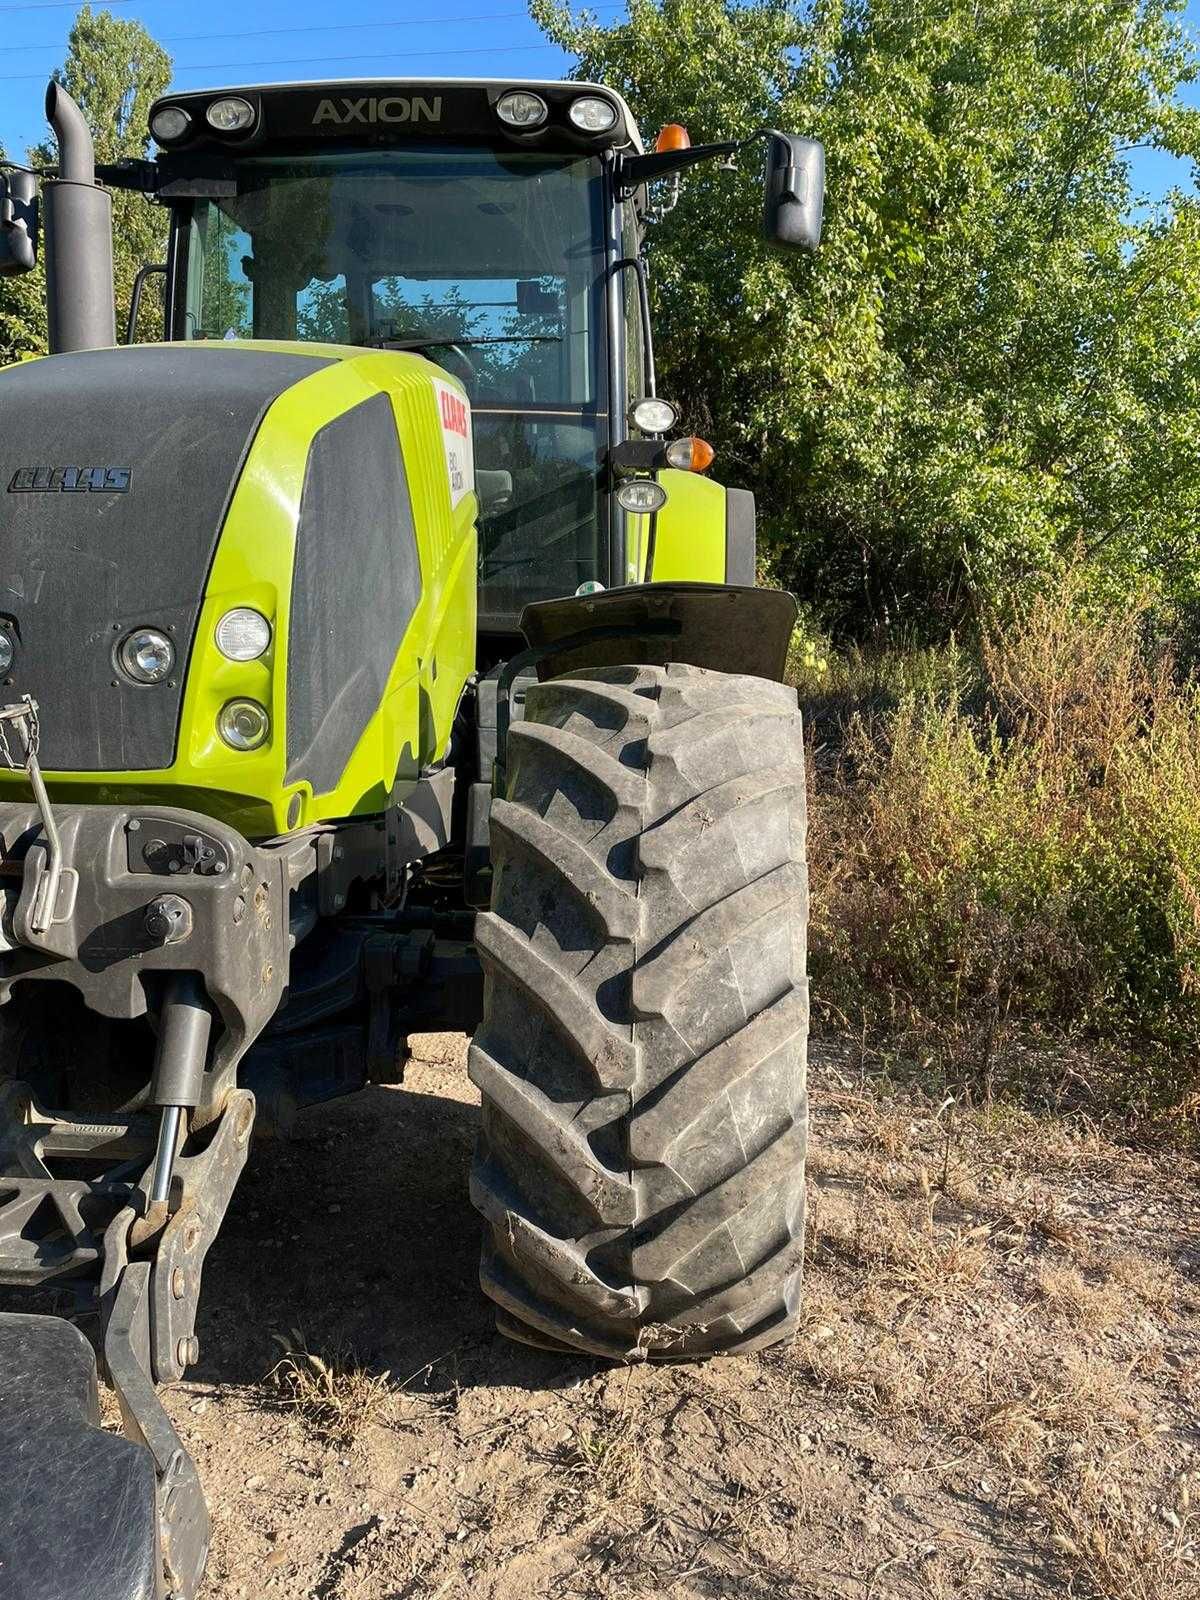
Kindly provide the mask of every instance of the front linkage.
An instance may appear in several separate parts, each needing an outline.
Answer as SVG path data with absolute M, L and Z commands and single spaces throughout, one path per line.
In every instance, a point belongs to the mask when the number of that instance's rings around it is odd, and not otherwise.
M 402 1038 L 415 1027 L 448 1021 L 435 1007 L 440 992 L 460 990 L 464 953 L 390 903 L 410 861 L 435 847 L 448 827 L 453 774 L 431 774 L 406 804 L 368 821 L 318 827 L 258 846 L 214 819 L 166 807 L 51 805 L 39 771 L 37 706 L 30 700 L 0 710 L 0 752 L 29 777 L 34 804 L 0 804 L 0 1041 L 8 1076 L 0 1078 L 0 1295 L 23 1290 L 19 1303 L 79 1318 L 90 1327 L 123 1416 L 125 1440 L 98 1430 L 97 1365 L 91 1347 L 61 1315 L 0 1312 L 0 1592 L 14 1600 L 76 1600 L 80 1594 L 192 1600 L 204 1571 L 210 1526 L 198 1475 L 155 1392 L 198 1360 L 196 1318 L 203 1265 L 248 1154 L 260 1100 L 265 1131 L 283 1132 L 298 1105 L 397 1075 Z M 46 1026 L 57 1027 L 67 1067 L 47 1066 Z M 298 973 L 292 951 L 306 937 L 319 953 Z M 97 1537 L 124 1505 L 118 1537 Z M 325 944 L 312 933 L 337 925 Z M 87 1010 L 69 1010 L 70 989 Z
M 279 1003 L 287 967 L 286 862 L 252 849 L 231 830 L 181 812 L 75 807 L 54 815 L 38 765 L 38 706 L 28 699 L 0 711 L 0 754 L 27 773 L 35 804 L 0 806 L 4 898 L 0 990 L 8 1001 L 16 985 L 67 979 L 100 1017 L 131 1017 L 157 992 L 157 1041 L 148 1083 L 132 1102 L 94 1116 L 60 1113 L 40 1103 L 36 1084 L 17 1075 L 0 1083 L 0 1286 L 38 1291 L 84 1315 L 98 1315 L 103 1366 L 120 1404 L 126 1440 L 99 1431 L 96 1359 L 77 1331 L 57 1317 L 0 1314 L 0 1459 L 20 1466 L 0 1479 L 0 1527 L 23 1530 L 0 1544 L 0 1588 L 15 1596 L 54 1594 L 54 1572 L 96 1594 L 190 1597 L 197 1591 L 207 1556 L 210 1523 L 196 1470 L 159 1400 L 154 1385 L 179 1378 L 198 1357 L 195 1322 L 203 1263 L 246 1159 L 255 1117 L 254 1095 L 231 1086 L 237 1061 Z M 114 1538 L 96 1536 L 111 1521 L 114 1500 L 130 1510 Z

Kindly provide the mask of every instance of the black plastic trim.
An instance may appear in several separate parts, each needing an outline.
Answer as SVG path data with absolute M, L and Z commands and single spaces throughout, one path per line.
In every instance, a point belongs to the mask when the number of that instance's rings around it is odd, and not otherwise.
M 287 682 L 287 782 L 308 781 L 317 795 L 334 790 L 360 737 L 381 703 L 391 668 L 421 596 L 421 576 L 412 506 L 390 397 L 380 392 L 328 423 L 312 440 L 300 508 L 289 627 Z
M 757 574 L 757 522 L 755 500 L 752 492 L 735 488 L 726 488 L 726 567 L 725 576 L 727 584 L 751 587 L 755 586 Z

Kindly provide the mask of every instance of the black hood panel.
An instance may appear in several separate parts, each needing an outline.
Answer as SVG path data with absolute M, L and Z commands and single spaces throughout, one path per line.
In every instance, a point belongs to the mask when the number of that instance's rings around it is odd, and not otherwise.
M 18 639 L 15 667 L 0 689 L 0 704 L 30 692 L 41 705 L 41 762 L 46 770 L 124 771 L 166 768 L 174 761 L 185 676 L 202 599 L 228 504 L 262 417 L 279 394 L 329 363 L 322 358 L 196 344 L 84 352 L 31 362 L 0 372 L 0 616 L 10 618 Z M 177 647 L 178 671 L 170 685 L 136 686 L 113 668 L 114 645 L 139 624 L 169 629 Z

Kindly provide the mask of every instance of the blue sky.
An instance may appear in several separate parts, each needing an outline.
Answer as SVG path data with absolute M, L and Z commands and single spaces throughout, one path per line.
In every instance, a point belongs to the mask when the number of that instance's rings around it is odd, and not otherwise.
M 267 82 L 343 76 L 450 76 L 559 77 L 570 68 L 571 59 L 545 41 L 519 0 L 346 0 L 331 8 L 326 0 L 174 0 L 96 0 L 119 15 L 138 19 L 168 47 L 176 63 L 176 87 L 194 88 L 233 82 Z M 61 62 L 77 0 L 0 0 L 0 145 L 18 155 L 46 134 L 40 105 L 51 68 Z M 1154 151 L 1134 155 L 1136 182 L 1153 198 L 1173 184 L 1192 185 L 1190 168 Z M 603 21 L 624 11 L 618 0 L 589 2 Z M 1200 35 L 1200 0 L 1188 0 L 1187 19 Z M 1190 96 L 1200 104 L 1200 85 Z

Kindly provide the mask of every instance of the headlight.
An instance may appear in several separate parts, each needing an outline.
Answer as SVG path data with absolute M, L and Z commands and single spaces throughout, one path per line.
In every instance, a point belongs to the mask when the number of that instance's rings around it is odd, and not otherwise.
M 630 417 L 632 424 L 645 434 L 660 434 L 668 432 L 674 427 L 678 419 L 677 409 L 668 401 L 654 397 L 646 397 L 636 402 L 631 408 Z
M 175 650 L 171 641 L 162 631 L 147 627 L 134 630 L 119 644 L 116 655 L 119 666 L 130 679 L 140 684 L 149 685 L 162 683 L 170 677 L 175 665 Z
M 252 126 L 255 120 L 254 107 L 247 101 L 239 97 L 227 97 L 212 102 L 206 110 L 206 120 L 213 129 L 221 133 L 232 133 L 246 130 Z
M 591 134 L 598 134 L 610 131 L 615 126 L 618 119 L 618 113 L 614 103 L 594 96 L 584 96 L 572 101 L 568 112 L 569 120 L 581 131 Z
M 236 608 L 226 613 L 218 622 L 215 632 L 215 641 L 220 652 L 230 661 L 247 662 L 259 659 L 267 650 L 271 641 L 271 628 L 266 618 L 252 608 Z
M 260 748 L 266 741 L 270 732 L 270 720 L 267 710 L 257 702 L 249 699 L 239 699 L 228 702 L 222 709 L 218 718 L 218 730 L 225 743 L 238 751 L 251 751 Z
M 0 628 L 0 675 L 8 673 L 12 667 L 15 659 L 15 641 L 7 628 Z
M 652 478 L 635 478 L 622 483 L 616 492 L 616 499 L 623 509 L 632 514 L 652 514 L 660 510 L 669 498 L 664 488 Z
M 538 126 L 546 120 L 548 109 L 545 101 L 539 95 L 523 90 L 506 92 L 497 102 L 496 109 L 498 117 L 511 128 L 530 129 Z
M 191 126 L 191 118 L 187 111 L 177 106 L 166 106 L 155 112 L 151 119 L 150 128 L 155 139 L 160 143 L 169 143 L 183 137 Z

